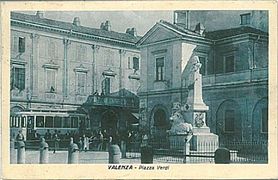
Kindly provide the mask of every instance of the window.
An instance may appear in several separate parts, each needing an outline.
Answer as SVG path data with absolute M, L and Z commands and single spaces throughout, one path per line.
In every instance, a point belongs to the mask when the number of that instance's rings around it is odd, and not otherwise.
M 199 60 L 202 65 L 200 70 L 200 74 L 205 75 L 206 75 L 206 58 L 204 57 L 199 57 Z
M 63 120 L 63 128 L 70 128 L 70 121 L 69 117 L 64 117 Z
M 164 79 L 164 57 L 160 57 L 162 58 L 157 58 L 156 61 L 156 81 L 163 81 Z
M 71 117 L 71 128 L 78 128 L 78 118 L 76 117 Z
M 225 56 L 224 59 L 224 73 L 235 72 L 235 67 L 234 56 L 232 55 L 228 55 L 230 56 Z
M 86 73 L 82 72 L 79 72 L 75 75 L 77 75 L 77 94 L 83 95 L 86 94 Z
M 12 78 L 11 83 L 12 87 L 11 87 L 12 89 L 16 88 L 20 90 L 24 90 L 25 88 L 25 69 L 24 67 L 20 68 L 22 67 L 13 67 L 12 70 Z
M 46 72 L 46 91 L 51 93 L 55 93 L 56 91 L 56 70 L 52 69 L 47 69 Z
M 262 110 L 261 125 L 261 132 L 266 133 L 268 132 L 268 108 L 263 108 Z
M 18 52 L 20 53 L 24 53 L 25 51 L 25 38 L 23 37 L 19 37 L 18 42 Z
M 21 120 L 21 127 L 26 127 L 26 117 L 22 117 Z
M 251 14 L 249 13 L 240 15 L 241 17 L 241 25 L 245 25 L 250 24 Z
M 54 128 L 61 128 L 62 126 L 62 118 L 60 117 L 54 117 Z
M 20 117 L 16 117 L 16 123 L 15 127 L 19 127 L 20 125 Z
M 110 82 L 110 78 L 105 78 L 102 82 L 102 91 L 105 95 L 110 94 L 110 84 L 111 86 Z
M 45 119 L 45 127 L 49 128 L 53 128 L 54 121 L 53 117 L 47 116 Z
M 44 116 L 37 116 L 36 119 L 36 127 L 44 127 Z
M 25 37 L 21 37 L 15 36 L 14 38 L 13 36 L 12 45 L 12 51 L 22 53 L 26 52 L 25 51 Z
M 225 118 L 224 116 L 225 120 L 225 125 L 224 129 L 225 127 L 225 132 L 234 132 L 234 128 L 235 116 L 235 110 L 226 110 L 225 113 Z
M 135 70 L 139 70 L 139 58 L 137 57 L 133 57 L 133 69 Z

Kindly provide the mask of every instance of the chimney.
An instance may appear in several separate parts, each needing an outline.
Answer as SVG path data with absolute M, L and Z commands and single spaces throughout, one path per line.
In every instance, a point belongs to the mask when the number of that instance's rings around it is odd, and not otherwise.
M 105 30 L 110 31 L 111 31 L 111 26 L 110 21 L 107 20 L 105 23 Z
M 74 17 L 73 24 L 73 25 L 78 26 L 80 26 L 81 25 L 80 20 L 80 18 L 78 17 Z
M 108 31 L 111 31 L 111 27 L 110 20 L 109 22 L 108 20 L 104 23 L 105 22 L 101 23 L 100 29 Z
M 133 36 L 137 36 L 137 33 L 136 28 L 132 27 L 134 28 L 127 28 L 126 33 L 127 33 Z
M 205 28 L 203 24 L 199 23 L 195 26 L 195 32 L 201 34 L 199 35 L 203 36 L 205 32 Z
M 40 18 L 44 18 L 44 13 L 41 11 L 37 11 L 36 14 L 37 17 Z
M 100 29 L 104 30 L 104 26 L 105 26 L 103 22 L 102 22 L 100 26 Z
M 189 17 L 190 19 L 189 15 L 189 11 L 187 10 L 176 10 L 178 11 L 174 11 L 174 24 L 182 27 L 188 29 L 190 28 L 190 24 Z

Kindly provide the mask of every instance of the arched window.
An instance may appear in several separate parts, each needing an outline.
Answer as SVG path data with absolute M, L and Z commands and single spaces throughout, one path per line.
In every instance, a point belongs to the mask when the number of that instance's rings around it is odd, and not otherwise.
M 241 112 L 240 107 L 236 101 L 232 100 L 227 100 L 223 102 L 222 102 L 219 107 L 216 114 L 216 120 L 217 122 L 216 126 L 216 131 L 219 136 L 219 138 L 224 140 L 224 141 L 228 140 L 227 141 L 236 139 L 240 140 L 242 131 L 241 132 L 242 127 L 241 118 Z
M 268 99 L 266 98 L 262 98 L 262 99 L 258 101 L 254 107 L 252 115 L 252 138 L 253 140 L 257 140 L 261 139 L 265 140 L 267 139 L 268 129 Z

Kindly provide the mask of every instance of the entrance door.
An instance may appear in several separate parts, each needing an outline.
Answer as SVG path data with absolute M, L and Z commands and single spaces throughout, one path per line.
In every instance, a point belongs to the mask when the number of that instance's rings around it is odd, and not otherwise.
M 157 144 L 159 148 L 161 147 L 165 147 L 166 145 L 167 135 L 166 131 L 168 130 L 170 125 L 169 122 L 170 121 L 167 121 L 166 113 L 163 109 L 159 109 L 157 110 L 156 110 L 153 117 L 154 119 L 154 128 L 155 132 L 154 136 L 155 140 L 158 144 Z
M 111 134 L 116 130 L 117 130 L 118 119 L 117 115 L 114 111 L 110 110 L 109 110 L 105 112 L 104 112 L 101 119 L 101 128 L 102 130 L 106 130 L 106 131 L 109 135 L 111 132 Z

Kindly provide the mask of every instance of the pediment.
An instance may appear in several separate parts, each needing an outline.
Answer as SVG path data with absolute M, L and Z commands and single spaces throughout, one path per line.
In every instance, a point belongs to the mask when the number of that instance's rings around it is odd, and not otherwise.
M 156 25 L 148 32 L 144 36 L 139 43 L 139 45 L 145 45 L 154 43 L 163 41 L 177 39 L 177 38 L 181 38 L 181 35 L 164 27 L 157 25 Z

